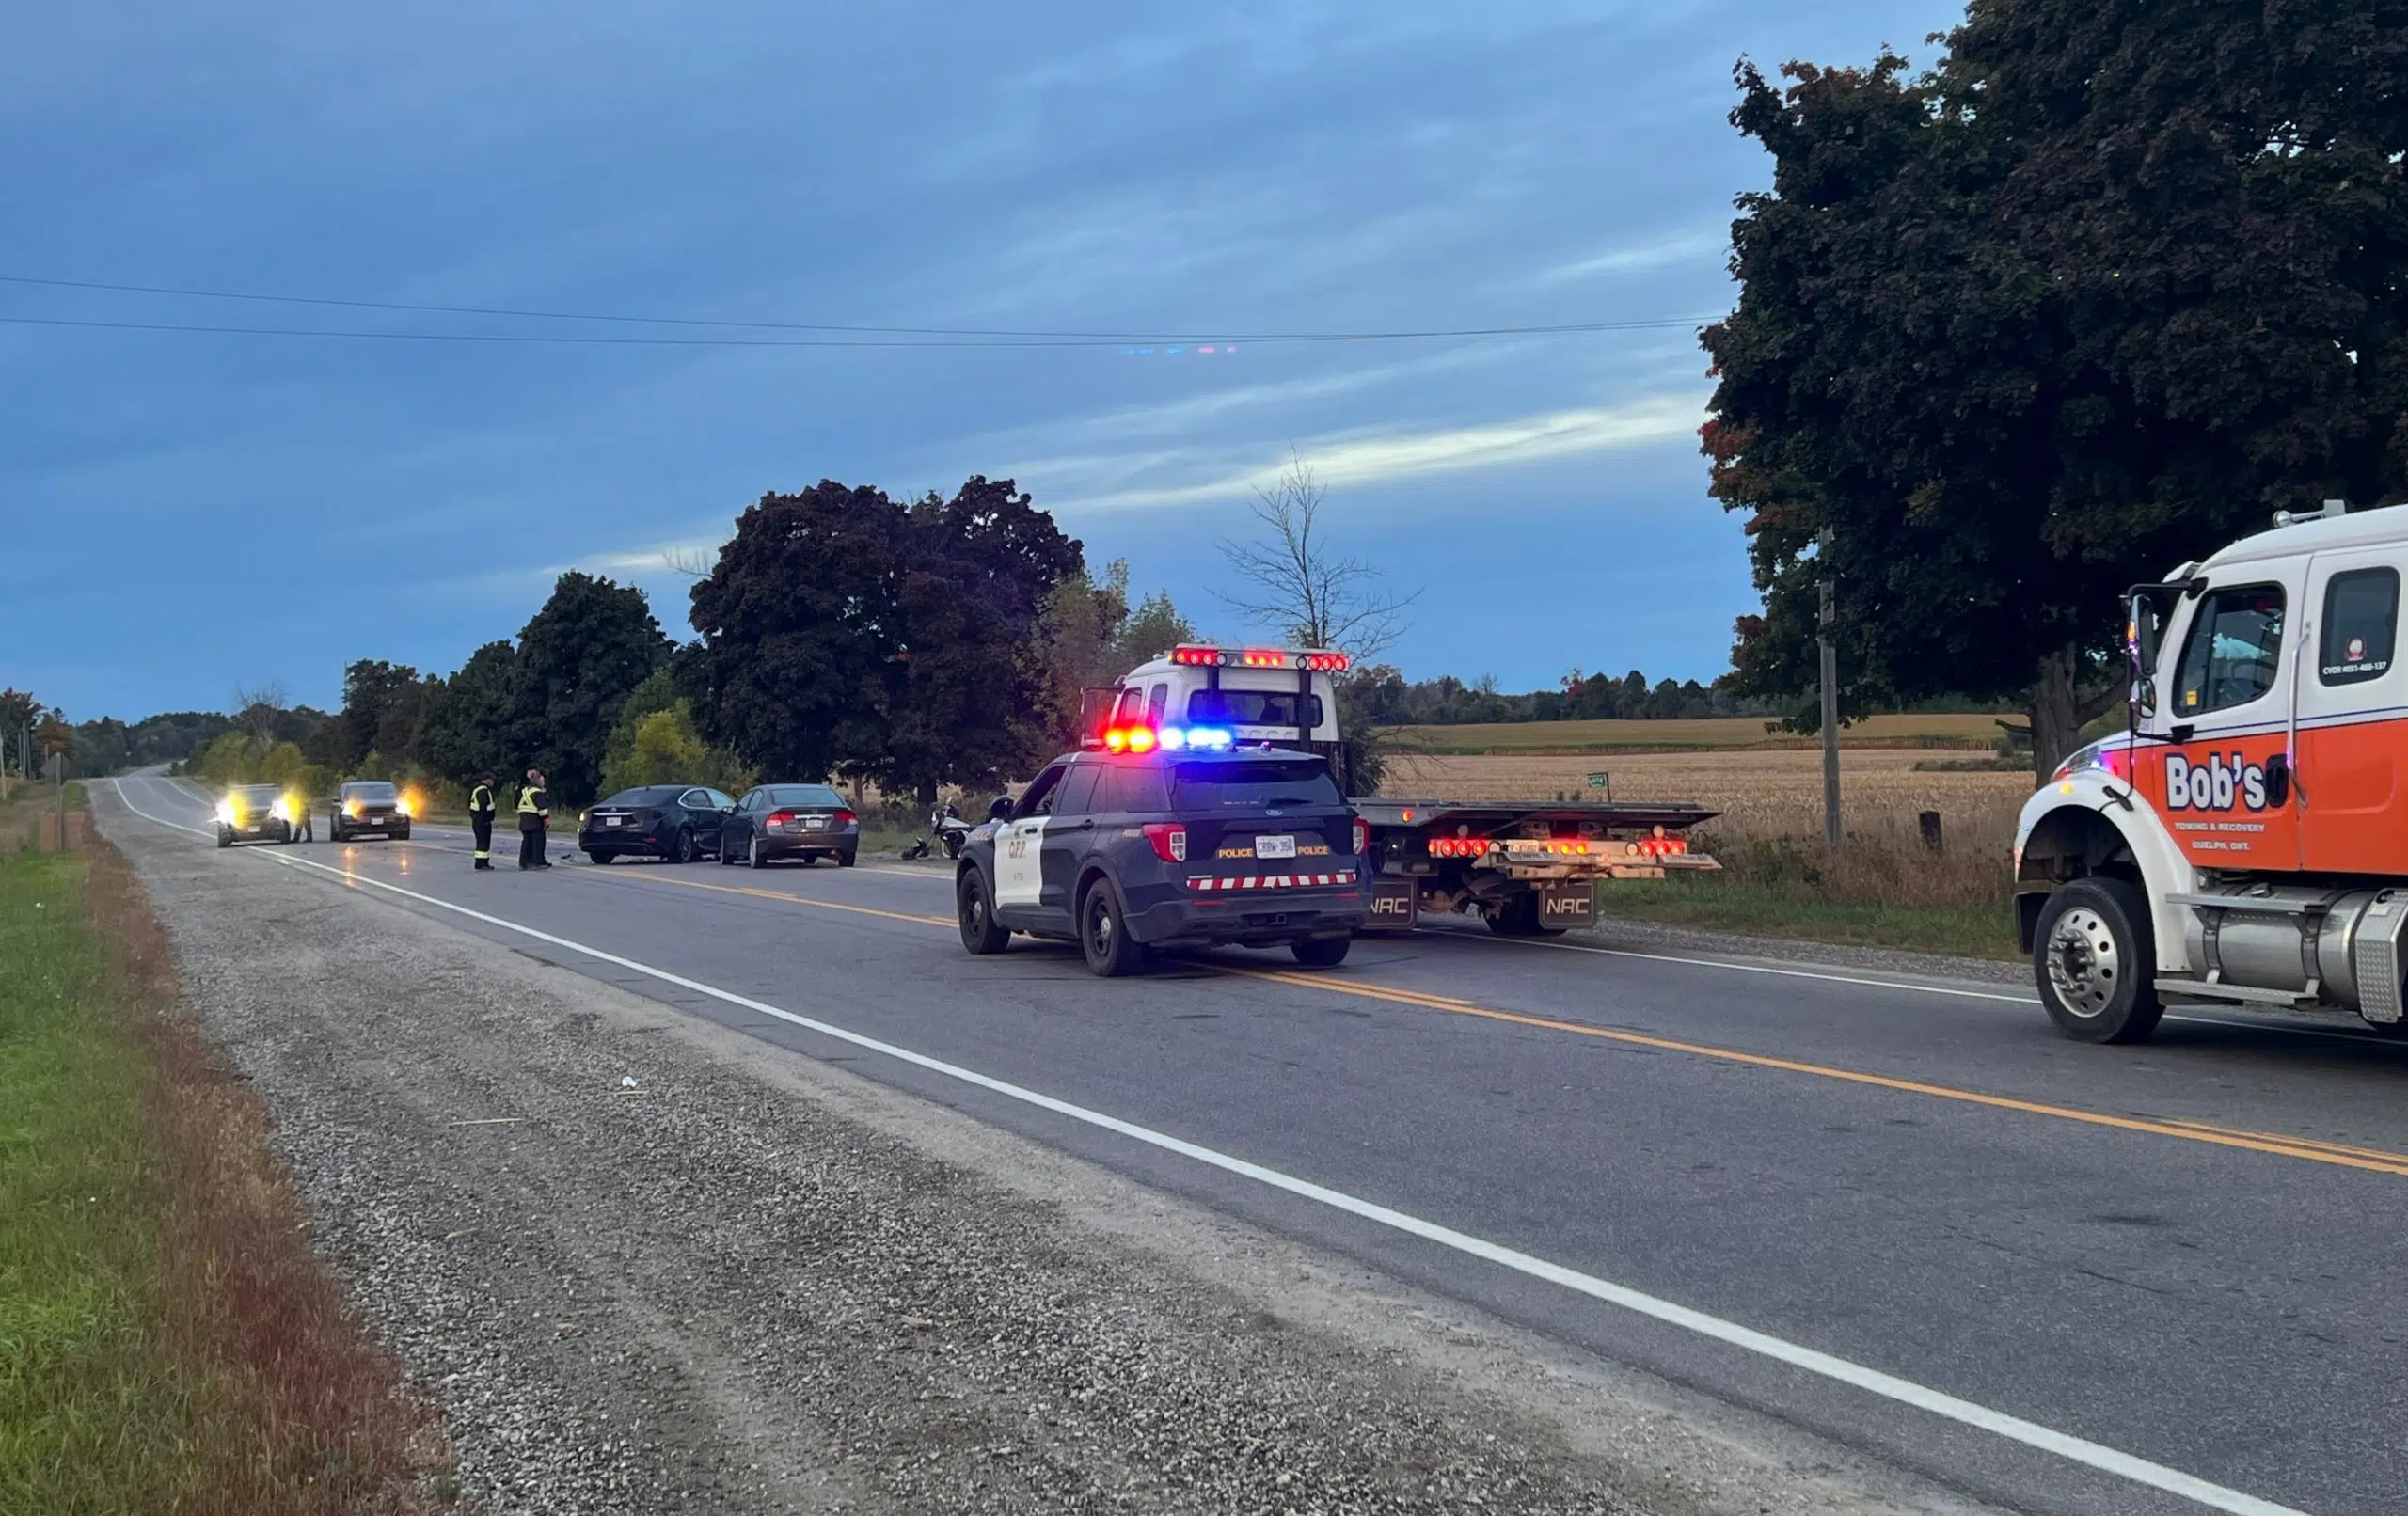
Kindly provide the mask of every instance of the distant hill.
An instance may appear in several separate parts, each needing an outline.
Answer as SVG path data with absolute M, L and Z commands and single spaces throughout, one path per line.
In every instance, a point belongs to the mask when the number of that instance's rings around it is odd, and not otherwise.
M 1820 736 L 1768 733 L 1765 717 L 1718 717 L 1665 719 L 1595 719 L 1412 726 L 1394 728 L 1387 735 L 1398 749 L 1437 754 L 1538 752 L 1592 752 L 1818 747 Z M 2002 734 L 1996 715 L 1979 714 L 1878 715 L 1842 728 L 1843 747 L 1920 747 L 1988 750 Z

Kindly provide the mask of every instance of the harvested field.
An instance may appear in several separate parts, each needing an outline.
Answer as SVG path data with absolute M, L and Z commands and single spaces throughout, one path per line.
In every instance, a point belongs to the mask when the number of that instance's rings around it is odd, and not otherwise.
M 1806 831 L 1820 828 L 1821 754 L 1809 749 L 1588 755 L 1507 754 L 1393 754 L 1382 791 L 1390 796 L 1467 799 L 1605 798 L 1607 789 L 1588 787 L 1586 776 L 1601 772 L 1610 776 L 1610 793 L 1615 799 L 1693 800 L 1725 813 L 1728 825 L 1764 832 Z M 1940 810 L 1948 820 L 2002 812 L 2010 816 L 2034 789 L 2029 773 L 1915 771 L 1914 765 L 1930 760 L 1929 751 L 1911 749 L 1854 749 L 1842 751 L 1843 811 L 1872 814 Z
M 1819 750 L 1818 736 L 1768 733 L 1764 718 L 1738 717 L 1653 720 L 1606 719 L 1419 726 L 1397 729 L 1397 744 L 1429 753 L 1584 752 L 1680 749 L 1729 749 Z M 1991 714 L 1878 715 L 1842 728 L 1843 747 L 1989 748 L 2000 736 L 1999 718 Z

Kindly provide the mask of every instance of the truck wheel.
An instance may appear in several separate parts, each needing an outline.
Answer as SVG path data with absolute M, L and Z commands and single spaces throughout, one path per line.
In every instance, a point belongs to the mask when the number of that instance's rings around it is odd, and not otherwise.
M 962 942 L 967 951 L 974 955 L 984 955 L 1004 952 L 1008 943 L 1009 932 L 995 920 L 991 899 L 982 874 L 976 867 L 961 870 L 957 885 L 958 913 Z
M 2096 1043 L 2133 1043 L 2150 1035 L 2163 1012 L 2155 989 L 2154 943 L 2147 907 L 2138 890 L 2124 880 L 2095 876 L 2067 883 L 2052 893 L 2042 911 L 2035 935 L 2034 962 L 2038 994 L 2052 1020 L 2069 1037 Z
M 1486 919 L 1490 930 L 1497 935 L 1508 937 L 1526 937 L 1539 934 L 1538 897 L 1534 892 L 1523 891 L 1506 897 Z
M 1144 967 L 1148 956 L 1147 949 L 1129 933 L 1121 902 L 1109 879 L 1097 879 L 1081 901 L 1078 914 L 1080 940 L 1089 971 L 1101 977 L 1117 977 L 1136 972 Z
M 1300 965 L 1309 968 L 1333 968 L 1342 963 L 1349 955 L 1352 937 L 1305 939 L 1291 944 L 1291 951 Z

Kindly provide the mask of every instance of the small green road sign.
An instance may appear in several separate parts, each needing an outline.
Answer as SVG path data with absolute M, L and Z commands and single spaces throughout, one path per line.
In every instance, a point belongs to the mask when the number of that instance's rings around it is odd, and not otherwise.
M 1600 789 L 1609 787 L 1609 774 L 1603 772 L 1592 772 L 1586 775 L 1586 782 L 1589 787 Z

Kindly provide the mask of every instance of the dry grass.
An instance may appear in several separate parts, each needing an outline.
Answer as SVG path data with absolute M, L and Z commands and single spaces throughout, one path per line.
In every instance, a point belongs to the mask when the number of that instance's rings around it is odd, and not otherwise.
M 1820 826 L 1822 784 L 1820 753 L 1810 750 L 1627 753 L 1607 756 L 1524 754 L 1393 756 L 1382 791 L 1391 796 L 1465 799 L 1605 798 L 1608 789 L 1589 787 L 1586 775 L 1602 772 L 1610 776 L 1610 794 L 1616 799 L 1692 800 L 1722 812 L 1732 825 L 1761 830 L 1815 829 Z M 1873 814 L 1937 809 L 1947 818 L 2020 805 L 2033 789 L 2030 773 L 1916 771 L 1928 754 L 1912 750 L 1858 749 L 1842 753 L 1843 814 Z
M 439 1425 L 404 1395 L 397 1366 L 371 1344 L 308 1248 L 305 1216 L 270 1146 L 266 1109 L 181 1012 L 169 946 L 126 862 L 103 842 L 77 858 L 23 856 L 0 867 L 0 924 L 16 967 L 0 974 L 0 1082 L 11 1117 L 0 1153 L 0 1508 L 55 1513 L 170 1511 L 197 1516 L 327 1516 L 425 1511 L 447 1466 Z
M 1819 736 L 1769 733 L 1765 718 L 1736 717 L 1655 720 L 1605 719 L 1418 726 L 1397 729 L 1390 736 L 1396 747 L 1432 753 L 1591 752 L 1705 748 L 1817 749 Z M 2002 735 L 1995 715 L 1877 715 L 1842 728 L 1842 746 L 1987 748 Z

